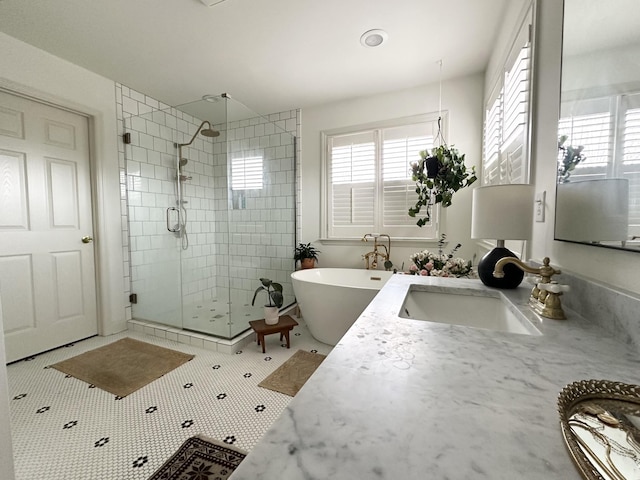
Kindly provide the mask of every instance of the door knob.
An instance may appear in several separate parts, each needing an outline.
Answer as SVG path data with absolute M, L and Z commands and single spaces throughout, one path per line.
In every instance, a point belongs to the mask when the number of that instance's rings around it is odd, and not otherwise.
M 91 236 L 83 236 L 81 239 L 84 244 L 93 242 L 93 237 Z

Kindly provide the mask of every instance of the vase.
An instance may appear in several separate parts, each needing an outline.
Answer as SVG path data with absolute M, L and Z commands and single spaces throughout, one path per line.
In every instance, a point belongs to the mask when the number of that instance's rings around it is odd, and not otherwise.
M 264 305 L 264 320 L 267 325 L 274 325 L 278 323 L 279 319 L 279 308 L 276 306 L 272 306 Z
M 307 269 L 314 268 L 315 264 L 315 259 L 311 258 L 303 258 L 305 259 L 301 259 L 301 269 Z
M 439 169 L 439 163 L 438 158 L 434 156 L 435 157 L 429 157 L 425 160 L 425 164 L 428 178 L 434 178 L 437 176 Z

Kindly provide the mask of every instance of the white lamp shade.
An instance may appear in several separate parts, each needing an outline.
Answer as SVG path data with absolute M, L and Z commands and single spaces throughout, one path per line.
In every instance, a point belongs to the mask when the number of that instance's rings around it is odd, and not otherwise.
M 629 209 L 629 184 L 628 179 L 598 179 L 592 180 L 571 182 L 557 185 L 555 235 L 557 239 L 584 242 L 612 241 L 625 241 L 628 237 Z
M 509 184 L 478 187 L 473 190 L 472 217 L 471 237 L 475 239 L 520 240 L 527 240 L 531 238 L 534 206 L 534 186 L 526 184 Z

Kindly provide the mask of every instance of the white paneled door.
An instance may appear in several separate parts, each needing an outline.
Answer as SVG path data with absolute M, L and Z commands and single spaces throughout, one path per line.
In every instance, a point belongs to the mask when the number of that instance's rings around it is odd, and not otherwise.
M 88 119 L 84 116 L 0 91 L 0 286 L 7 361 L 12 361 L 97 334 L 96 296 L 90 176 Z

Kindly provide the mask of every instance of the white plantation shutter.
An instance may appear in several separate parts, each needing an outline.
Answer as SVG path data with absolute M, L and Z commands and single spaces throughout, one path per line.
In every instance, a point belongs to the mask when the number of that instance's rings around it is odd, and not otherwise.
M 562 105 L 558 129 L 558 136 L 568 136 L 563 146 L 584 147 L 582 153 L 585 159 L 579 163 L 570 175 L 570 181 L 606 178 L 611 169 L 610 163 L 613 156 L 614 134 L 614 115 L 611 110 L 612 105 L 610 98 L 597 98 Z
M 338 134 L 327 136 L 327 203 L 326 207 L 329 238 L 355 238 L 374 231 L 397 237 L 411 237 L 436 238 L 437 208 L 432 208 L 432 221 L 420 229 L 416 224 L 417 218 L 409 217 L 408 211 L 416 202 L 415 184 L 411 179 L 411 164 L 420 160 L 419 151 L 433 149 L 433 141 L 437 128 L 437 119 L 431 121 L 371 129 L 354 133 Z
M 232 191 L 242 190 L 263 189 L 263 156 L 253 156 L 251 157 L 240 157 L 232 159 L 232 177 L 231 175 Z
M 331 224 L 336 227 L 348 227 L 352 226 L 367 227 L 373 227 L 375 198 L 375 144 L 373 132 L 366 132 L 356 134 L 339 136 L 331 139 L 331 162 L 329 175 L 331 188 Z
M 502 106 L 502 92 L 500 91 L 495 98 L 486 112 L 486 117 L 484 127 L 484 140 L 483 181 L 484 185 L 499 184 L 500 174 L 500 142 L 502 127 L 501 104 Z
M 415 184 L 411 179 L 411 164 L 420 160 L 419 151 L 433 149 L 433 135 L 425 133 L 430 126 L 425 124 L 420 124 L 387 129 L 383 130 L 382 135 L 382 196 L 383 202 L 382 227 L 385 231 L 391 227 L 414 227 L 417 220 L 407 214 L 409 208 L 414 206 L 416 201 Z
M 485 112 L 482 173 L 483 185 L 522 183 L 528 183 L 528 159 L 526 153 L 528 149 L 529 107 L 530 103 L 531 57 L 530 24 L 526 21 L 514 41 L 512 51 L 506 60 L 502 75 L 489 98 Z

